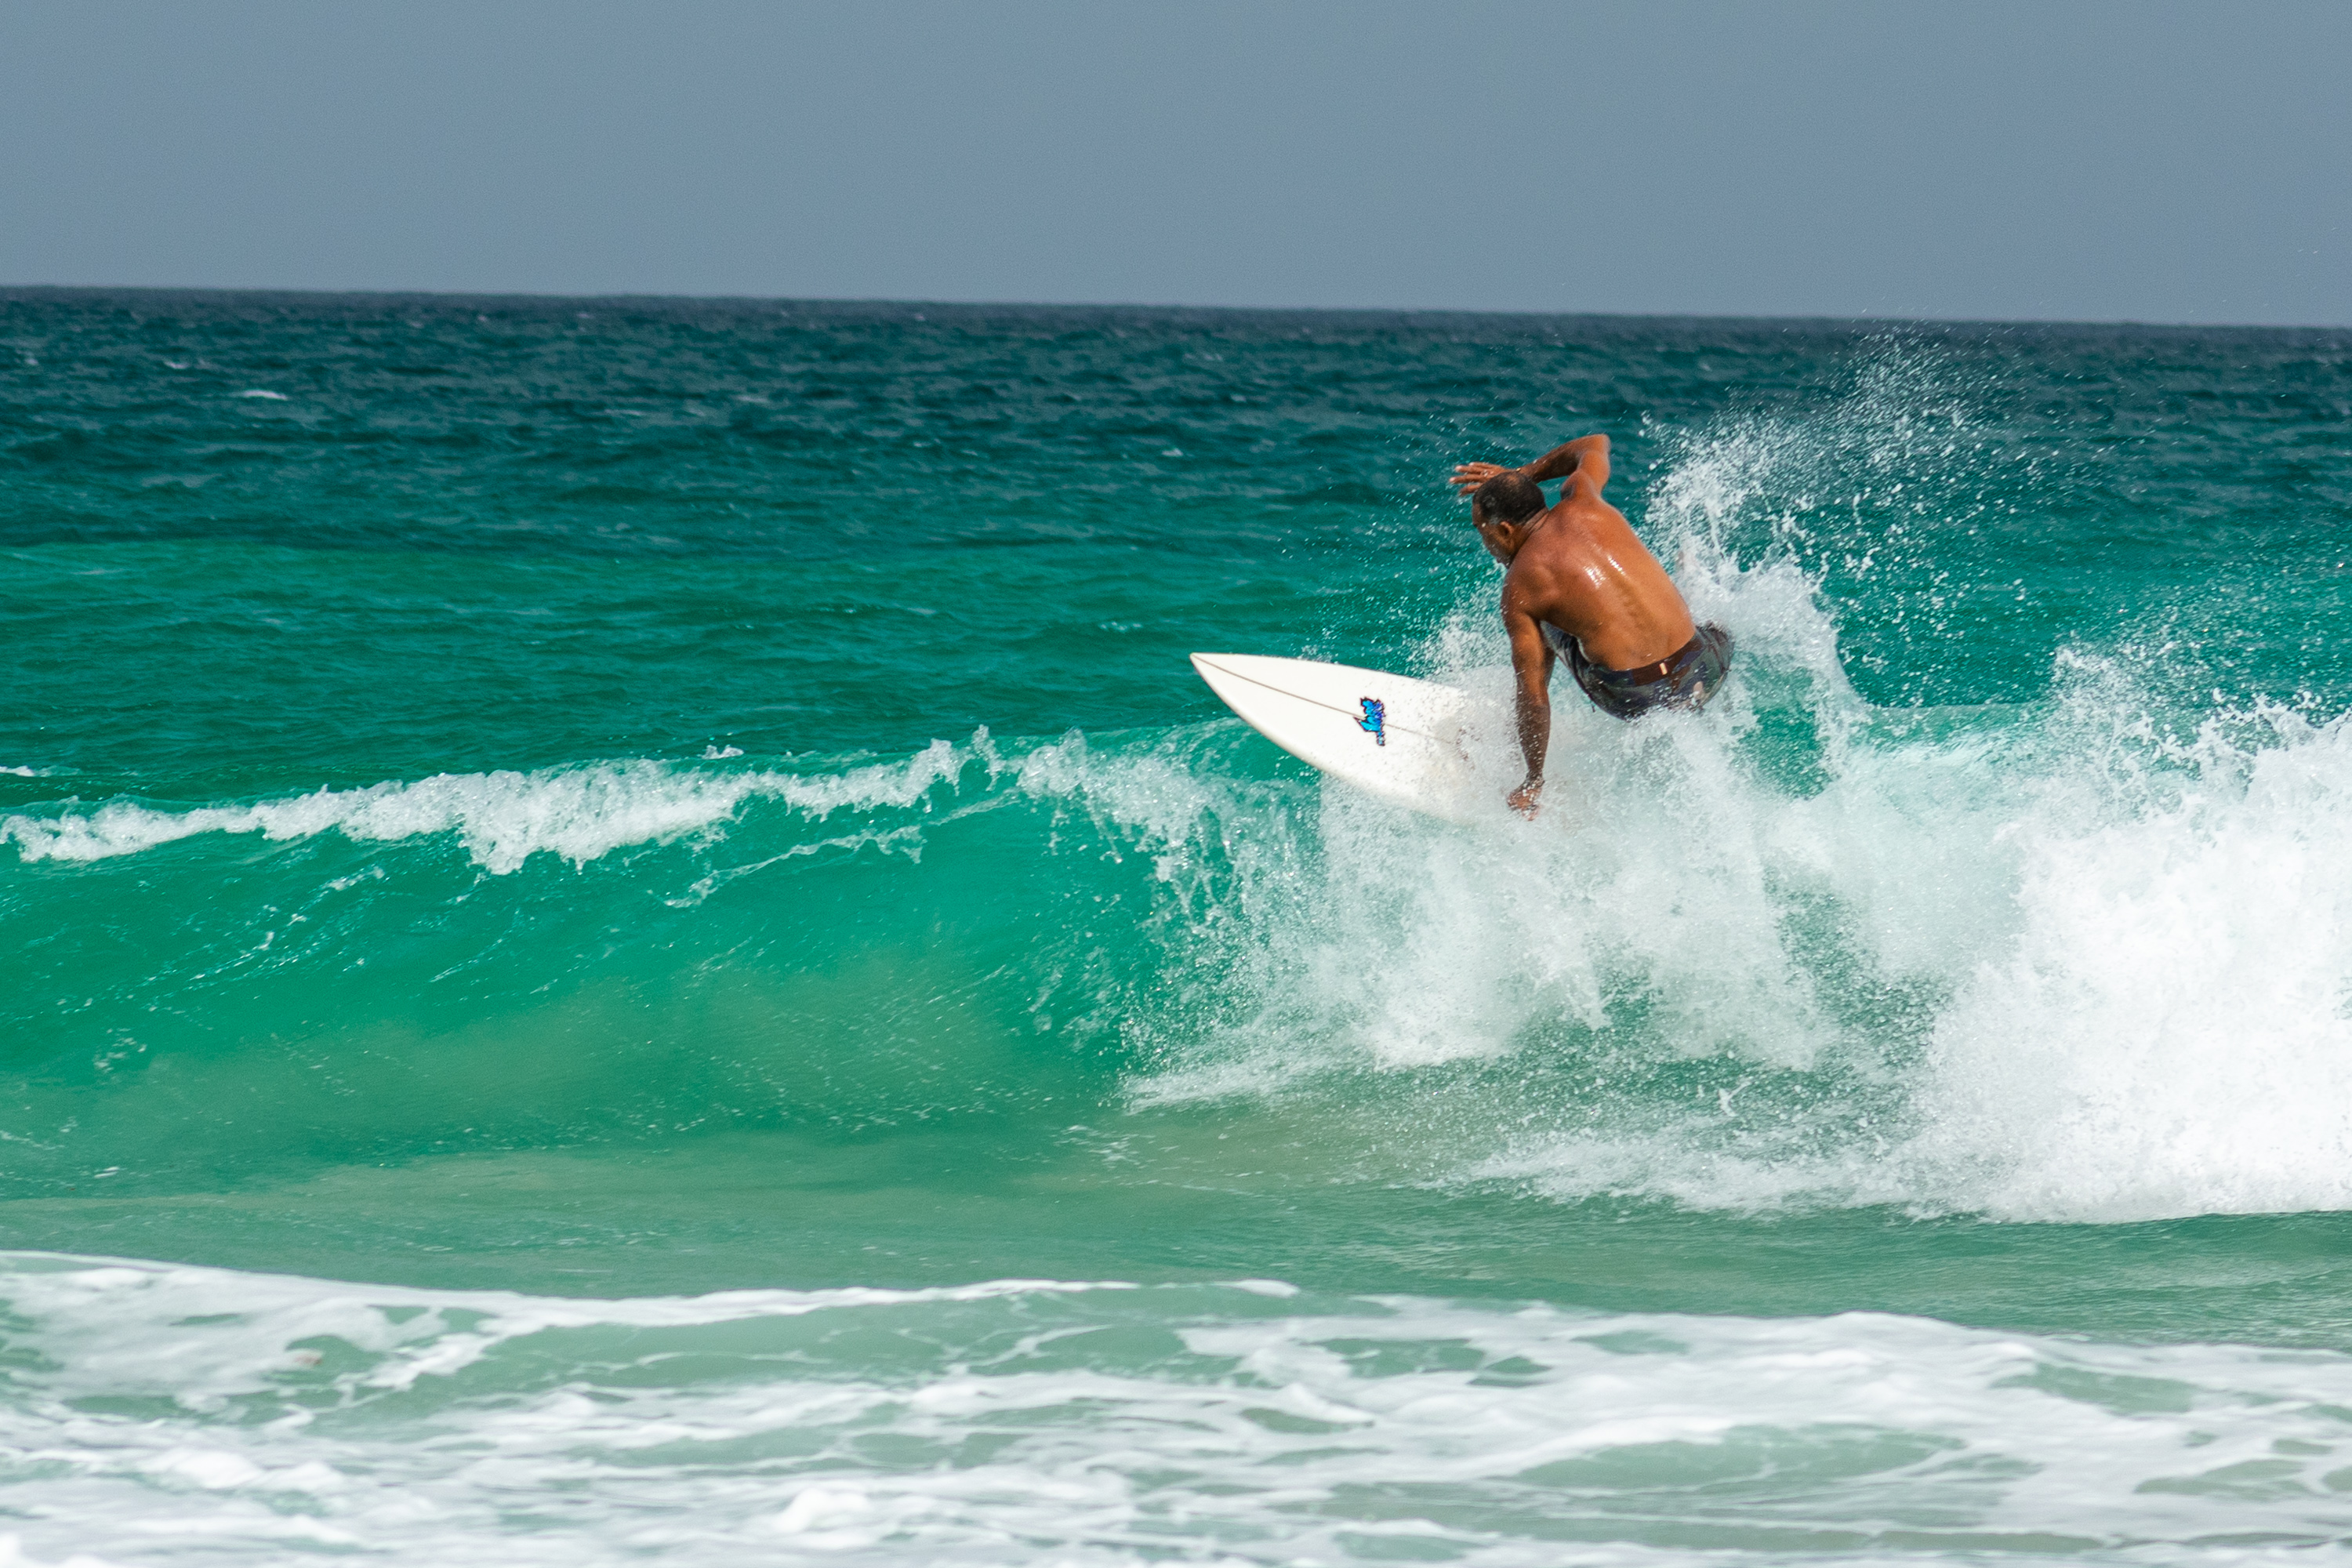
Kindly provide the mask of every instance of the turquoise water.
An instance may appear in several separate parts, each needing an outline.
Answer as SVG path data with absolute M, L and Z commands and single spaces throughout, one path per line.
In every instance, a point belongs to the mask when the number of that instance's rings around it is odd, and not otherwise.
M 2352 332 L 21 291 L 0 295 L 0 1534 L 23 1562 L 966 1562 L 2250 1561 L 2352 1538 Z M 1193 648 L 1330 658 L 1503 690 L 1495 578 L 1443 476 L 1597 427 L 1616 438 L 1619 504 L 1741 650 L 1738 679 L 1708 714 L 1623 726 L 1562 704 L 1552 821 L 1445 825 L 1322 784 L 1229 717 L 1185 664 Z

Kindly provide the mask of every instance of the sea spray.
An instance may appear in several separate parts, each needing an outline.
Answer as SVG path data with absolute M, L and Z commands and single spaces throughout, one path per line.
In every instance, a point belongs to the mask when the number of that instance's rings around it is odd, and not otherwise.
M 2227 710 L 2100 653 L 2061 649 L 2047 701 L 1951 711 L 1873 711 L 1843 679 L 1822 592 L 1789 553 L 1741 568 L 1714 541 L 1752 496 L 1719 470 L 1772 471 L 1769 442 L 1746 426 L 1695 451 L 1662 485 L 1696 612 L 1730 627 L 1743 653 L 1738 697 L 1705 715 L 1622 728 L 1571 707 L 1562 715 L 1545 830 L 1465 834 L 1329 790 L 1320 805 L 1321 879 L 1258 927 L 1222 934 L 1267 997 L 1259 1011 L 1205 1031 L 1139 1090 L 1148 1102 L 1235 1091 L 1307 1092 L 1318 1073 L 1515 1058 L 1449 1086 L 1444 1139 L 1502 1142 L 1463 1166 L 1474 1178 L 1521 1177 L 1562 1198 L 1616 1193 L 1742 1208 L 1831 1202 L 2063 1220 L 2344 1206 L 2352 961 L 2336 877 L 2352 765 L 2342 720 L 2316 723 L 2280 706 Z M 1465 605 L 1426 657 L 1423 668 L 1494 694 L 1507 689 L 1488 611 Z M 1543 1060 L 1559 1100 L 1523 1098 L 1525 1060 Z M 1712 1074 L 1673 1071 L 1688 1058 L 1724 1063 Z

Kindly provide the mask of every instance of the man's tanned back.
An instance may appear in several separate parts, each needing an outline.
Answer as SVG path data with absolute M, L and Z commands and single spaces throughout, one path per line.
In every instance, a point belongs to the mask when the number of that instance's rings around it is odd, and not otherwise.
M 1532 813 L 1540 788 L 1550 725 L 1549 682 L 1556 650 L 1570 658 L 1579 685 L 1606 711 L 1626 720 L 1660 707 L 1697 708 L 1718 688 L 1730 661 L 1731 639 L 1717 627 L 1697 627 L 1679 591 L 1623 517 L 1601 494 L 1609 477 L 1609 440 L 1599 433 L 1567 443 L 1534 463 L 1514 470 L 1488 462 L 1457 467 L 1451 482 L 1472 494 L 1474 524 L 1489 552 L 1507 567 L 1501 608 L 1517 679 L 1518 734 L 1528 769 L 1528 780 L 1509 797 L 1517 808 Z M 1558 502 L 1545 507 L 1540 484 L 1550 478 L 1566 479 Z

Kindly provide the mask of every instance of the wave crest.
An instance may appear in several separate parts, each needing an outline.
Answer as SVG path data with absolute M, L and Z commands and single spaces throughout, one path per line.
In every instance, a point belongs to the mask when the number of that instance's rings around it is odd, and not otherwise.
M 648 759 L 533 771 L 436 775 L 348 790 L 330 789 L 255 804 L 173 810 L 127 801 L 47 816 L 14 815 L 0 819 L 0 841 L 14 841 L 23 860 L 87 862 L 131 855 L 204 834 L 253 834 L 281 842 L 334 830 L 354 840 L 388 841 L 454 832 L 476 864 L 495 874 L 513 873 L 536 853 L 550 853 L 577 867 L 628 846 L 672 841 L 720 827 L 749 800 L 775 799 L 819 819 L 837 810 L 917 806 L 943 784 L 952 789 L 965 766 L 993 758 L 983 730 L 967 748 L 938 741 L 902 762 L 871 763 L 825 774 L 720 770 Z

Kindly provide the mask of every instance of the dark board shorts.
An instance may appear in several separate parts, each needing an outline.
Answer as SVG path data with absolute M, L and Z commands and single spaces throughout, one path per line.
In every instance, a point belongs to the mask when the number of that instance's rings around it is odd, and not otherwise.
M 1540 628 L 1548 643 L 1567 663 L 1576 681 L 1598 708 L 1622 720 L 1631 720 L 1660 708 L 1698 711 L 1722 685 L 1732 659 L 1733 642 L 1728 633 L 1715 625 L 1700 626 L 1688 644 L 1663 660 L 1627 670 L 1616 670 L 1592 664 L 1585 656 L 1579 640 L 1546 623 Z

